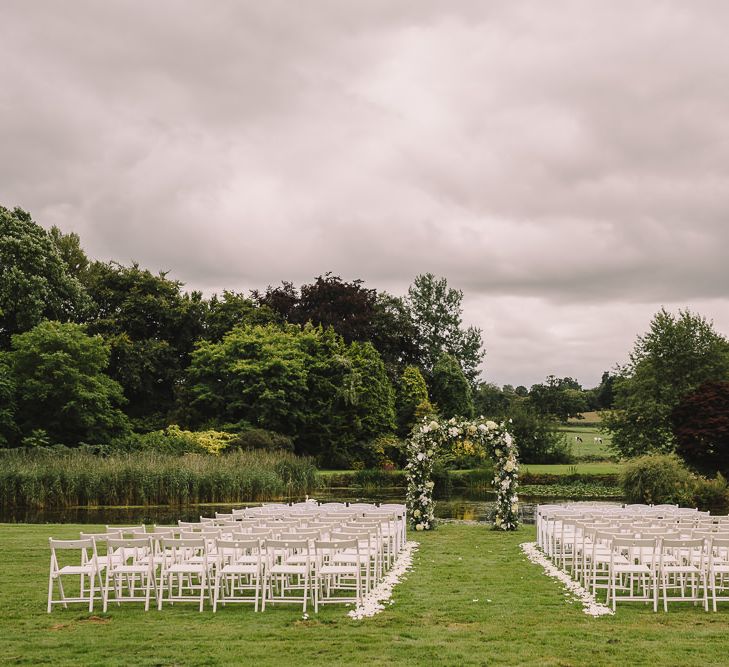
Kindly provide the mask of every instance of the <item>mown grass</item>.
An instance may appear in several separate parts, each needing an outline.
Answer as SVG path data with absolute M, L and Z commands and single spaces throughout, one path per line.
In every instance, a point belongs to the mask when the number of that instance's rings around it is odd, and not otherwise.
M 435 665 L 717 665 L 726 664 L 729 647 L 729 603 L 715 615 L 689 605 L 656 614 L 642 605 L 622 606 L 615 617 L 592 618 L 584 615 L 576 603 L 570 604 L 561 587 L 523 557 L 517 544 L 534 538 L 533 527 L 508 534 L 491 532 L 482 526 L 450 524 L 418 537 L 422 544 L 415 558 L 415 570 L 395 589 L 394 604 L 375 617 L 360 622 L 347 619 L 345 607 L 330 607 L 304 621 L 299 608 L 277 607 L 255 615 L 249 607 L 231 606 L 213 615 L 209 610 L 200 614 L 189 606 L 177 605 L 145 614 L 140 608 L 130 606 L 92 615 L 80 608 L 45 613 L 48 558 L 47 536 L 75 537 L 81 525 L 1 526 L 0 557 L 3 566 L 0 617 L 0 664 L 169 665 Z
M 23 450 L 8 450 L 0 458 L 0 507 L 9 508 L 15 507 L 52 509 L 79 506 L 160 505 L 171 504 L 258 501 L 291 496 L 301 496 L 315 488 L 316 469 L 312 460 L 285 453 L 248 452 L 240 451 L 220 456 L 201 454 L 178 455 L 137 452 L 102 457 L 79 450 L 67 450 L 63 452 L 30 452 Z
M 558 427 L 559 432 L 563 434 L 571 448 L 572 454 L 576 459 L 585 458 L 593 459 L 614 457 L 615 453 L 610 449 L 611 435 L 600 431 L 597 424 L 583 424 L 570 422 L 569 424 Z M 594 438 L 601 438 L 602 442 L 596 442 Z M 581 438 L 582 442 L 576 440 L 577 437 Z

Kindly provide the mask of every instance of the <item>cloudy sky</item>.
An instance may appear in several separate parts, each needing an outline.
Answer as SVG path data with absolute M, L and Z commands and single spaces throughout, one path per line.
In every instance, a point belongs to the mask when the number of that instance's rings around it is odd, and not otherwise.
M 531 385 L 550 373 L 573 376 L 589 387 L 626 355 L 657 309 L 688 307 L 714 320 L 717 329 L 729 335 L 729 7 L 725 0 L 562 1 L 340 0 L 274 1 L 0 1 L 0 204 L 26 208 L 43 226 L 78 232 L 91 257 L 139 262 L 207 292 L 259 288 L 286 279 L 300 285 L 327 271 L 402 295 L 417 273 L 434 272 L 465 292 L 464 322 L 483 328 L 487 350 L 483 377 L 492 382 Z

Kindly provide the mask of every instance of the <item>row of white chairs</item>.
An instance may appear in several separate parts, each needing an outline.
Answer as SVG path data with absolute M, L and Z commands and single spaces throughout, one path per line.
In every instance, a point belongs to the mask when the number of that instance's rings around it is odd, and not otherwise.
M 55 605 L 82 602 L 92 611 L 96 600 L 101 600 L 105 612 L 110 603 L 143 602 L 147 611 L 153 596 L 159 610 L 166 603 L 196 601 L 202 611 L 207 598 L 215 612 L 219 604 L 234 602 L 252 602 L 255 611 L 264 610 L 267 604 L 300 603 L 304 612 L 311 599 L 317 612 L 321 603 L 357 603 L 377 584 L 392 565 L 405 543 L 405 508 L 401 505 L 374 506 L 370 505 L 336 506 L 304 503 L 293 506 L 271 504 L 202 518 L 197 522 L 178 522 L 178 526 L 107 526 L 105 533 L 81 533 L 79 540 L 50 540 L 51 558 L 48 593 L 48 612 Z M 74 592 L 68 595 L 63 588 L 63 578 L 79 578 Z M 56 587 L 60 596 L 53 597 Z
M 536 511 L 538 545 L 553 562 L 597 596 L 604 590 L 606 604 L 610 604 L 614 611 L 618 602 L 641 602 L 652 604 L 655 612 L 662 597 L 664 612 L 672 602 L 694 602 L 708 611 L 710 597 L 713 611 L 717 611 L 717 602 L 729 601 L 729 516 L 712 516 L 707 512 L 670 505 L 653 506 L 645 505 L 616 506 L 580 504 L 540 505 Z

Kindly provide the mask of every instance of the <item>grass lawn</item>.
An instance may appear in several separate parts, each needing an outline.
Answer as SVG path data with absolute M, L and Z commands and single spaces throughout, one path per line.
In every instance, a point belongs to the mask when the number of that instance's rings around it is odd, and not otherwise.
M 563 665 L 726 665 L 729 648 L 729 603 L 716 614 L 689 606 L 657 614 L 641 605 L 619 607 L 616 617 L 591 618 L 583 614 L 577 604 L 568 604 L 561 588 L 525 559 L 517 544 L 535 539 L 533 527 L 509 534 L 495 533 L 482 526 L 448 524 L 431 533 L 417 535 L 422 545 L 416 554 L 414 571 L 395 589 L 394 604 L 373 619 L 350 621 L 343 607 L 330 607 L 304 621 L 299 608 L 279 607 L 256 615 L 249 607 L 234 606 L 201 614 L 189 607 L 177 606 L 147 613 L 130 606 L 92 615 L 80 608 L 45 613 L 48 559 L 47 536 L 76 537 L 81 525 L 0 525 L 1 601 L 0 620 L 0 664 L 109 665 L 210 665 L 235 664 L 258 665 Z
M 571 446 L 573 455 L 578 458 L 587 456 L 594 457 L 609 457 L 615 455 L 609 448 L 611 441 L 611 435 L 600 432 L 596 424 L 583 424 L 570 422 L 569 424 L 560 426 L 558 430 L 565 435 L 567 442 Z M 602 443 L 595 442 L 595 438 L 602 438 Z M 582 442 L 576 441 L 576 437 L 580 437 Z

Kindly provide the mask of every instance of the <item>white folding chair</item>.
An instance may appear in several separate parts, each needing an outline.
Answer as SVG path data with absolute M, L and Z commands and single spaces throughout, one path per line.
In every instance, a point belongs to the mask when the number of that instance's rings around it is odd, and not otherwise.
M 109 548 L 116 556 L 106 565 L 103 595 L 103 612 L 107 611 L 111 590 L 114 594 L 113 601 L 118 605 L 124 602 L 144 602 L 145 611 L 149 610 L 151 592 L 154 587 L 156 599 L 158 595 L 156 580 L 156 570 L 152 538 L 148 536 L 131 539 L 119 538 L 109 538 L 107 542 Z
M 215 573 L 213 604 L 213 612 L 217 612 L 217 607 L 219 600 L 224 606 L 227 602 L 233 603 L 254 602 L 254 612 L 258 612 L 263 566 L 261 542 L 257 539 L 244 539 L 224 540 L 218 539 L 216 546 L 217 559 Z
M 705 610 L 708 611 L 708 601 L 705 541 L 701 539 L 681 539 L 663 538 L 661 542 L 661 549 L 659 565 L 660 586 L 663 597 L 664 612 L 668 612 L 668 602 L 688 601 L 696 603 L 702 602 Z M 668 591 L 674 591 L 671 596 Z
M 359 543 L 357 539 L 345 540 L 315 541 L 315 556 L 314 607 L 318 614 L 319 604 L 350 603 L 358 604 L 362 598 L 362 588 L 361 569 L 359 555 Z M 347 554 L 347 559 L 343 560 L 336 557 L 341 554 Z M 349 557 L 353 554 L 357 557 L 353 562 Z
M 725 537 L 716 537 L 712 536 L 709 540 L 708 555 L 708 585 L 711 595 L 713 612 L 717 612 L 717 602 L 729 601 L 729 538 Z
M 311 546 L 309 540 L 300 540 L 266 540 L 265 545 L 266 558 L 265 577 L 262 605 L 264 612 L 267 603 L 302 603 L 305 612 L 310 592 L 311 574 Z
M 47 612 L 50 613 L 54 604 L 62 604 L 66 609 L 69 603 L 81 603 L 88 604 L 89 613 L 93 611 L 96 583 L 99 574 L 95 543 L 93 538 L 87 538 L 75 540 L 56 540 L 49 537 L 49 543 L 51 552 L 48 594 Z M 62 578 L 66 576 L 79 578 L 78 595 L 67 595 L 64 589 Z M 53 593 L 54 582 L 58 584 L 60 599 L 54 599 Z M 62 555 L 59 562 L 59 551 Z M 70 560 L 70 564 L 65 563 Z
M 180 602 L 193 601 L 199 603 L 199 611 L 203 611 L 205 596 L 209 592 L 210 565 L 205 538 L 161 538 L 161 545 L 163 552 L 163 560 L 160 578 L 158 605 L 158 609 L 162 609 L 163 602 Z
M 657 538 L 632 538 L 615 536 L 611 543 L 611 556 L 609 566 L 609 576 L 608 601 L 612 603 L 612 608 L 615 612 L 616 602 L 653 602 L 653 612 L 657 611 L 658 596 L 657 577 Z

